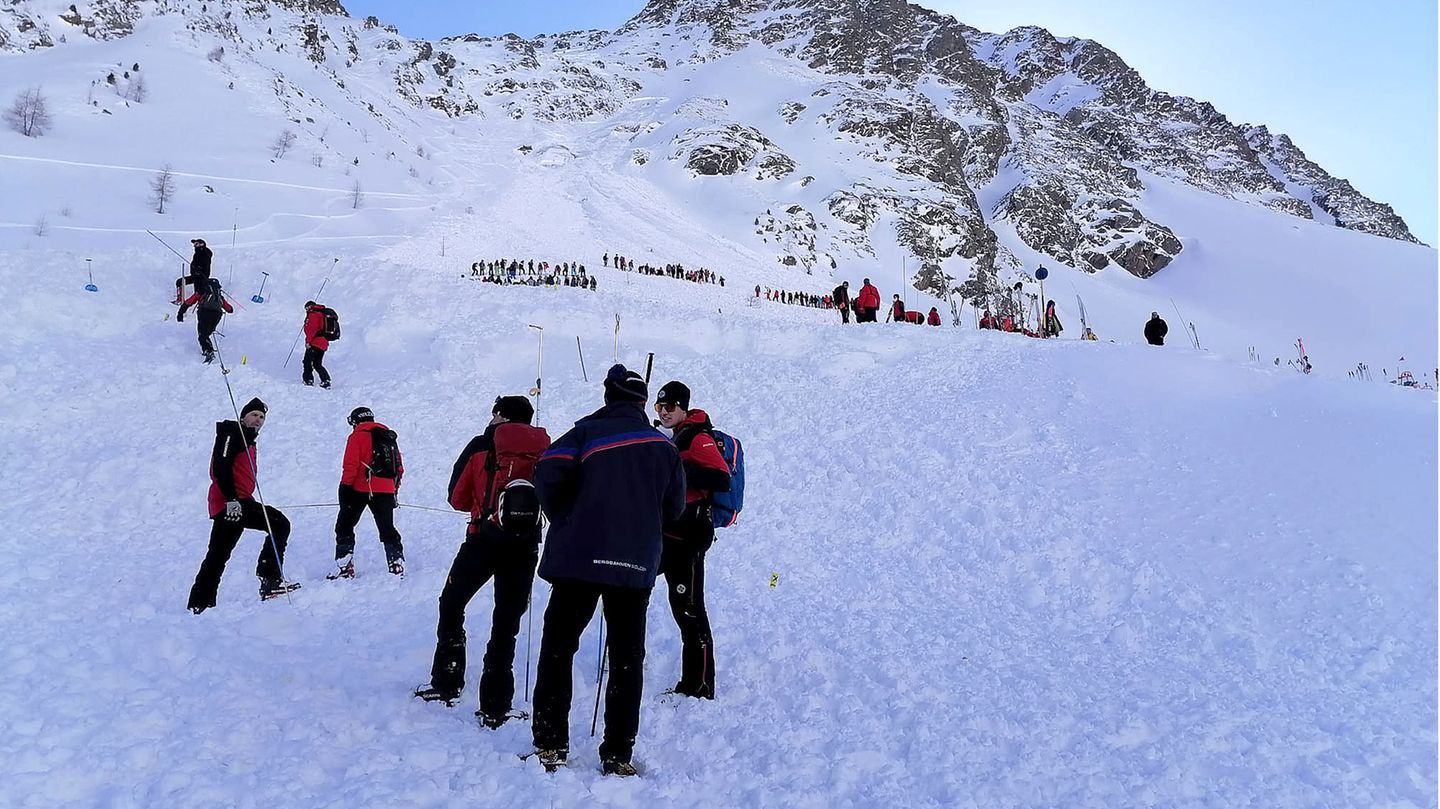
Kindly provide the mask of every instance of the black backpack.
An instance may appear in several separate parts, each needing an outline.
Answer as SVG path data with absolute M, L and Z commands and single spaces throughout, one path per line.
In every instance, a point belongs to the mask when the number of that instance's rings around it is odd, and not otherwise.
M 508 534 L 521 537 L 534 535 L 539 529 L 541 524 L 541 510 L 536 490 L 531 482 L 522 478 L 517 478 L 510 481 L 500 492 L 496 502 L 495 518 L 502 529 Z
M 370 478 L 397 479 L 400 467 L 400 455 L 395 430 L 375 428 L 369 431 L 373 447 L 367 471 Z
M 208 280 L 198 308 L 201 310 L 218 312 L 223 310 L 223 296 L 220 282 L 216 279 L 212 278 Z
M 319 336 L 329 341 L 334 341 L 340 339 L 341 335 L 341 330 L 338 315 L 331 307 L 321 307 L 320 310 L 324 319 L 322 327 L 320 331 Z

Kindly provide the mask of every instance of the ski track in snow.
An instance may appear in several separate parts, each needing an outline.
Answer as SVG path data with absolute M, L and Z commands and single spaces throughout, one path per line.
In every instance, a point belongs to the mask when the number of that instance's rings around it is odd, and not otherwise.
M 1183 349 L 1031 340 L 1015 335 L 889 325 L 841 328 L 827 312 L 743 305 L 749 275 L 721 288 L 609 271 L 584 247 L 611 225 L 559 178 L 550 192 L 495 205 L 496 227 L 442 260 L 429 237 L 340 255 L 254 247 L 222 252 L 249 280 L 268 267 L 267 301 L 227 318 L 221 345 L 238 401 L 260 394 L 272 408 L 259 444 L 263 494 L 277 505 L 332 502 L 350 407 L 365 403 L 400 434 L 408 471 L 401 502 L 437 508 L 455 454 L 483 425 L 494 394 L 528 389 L 535 369 L 533 322 L 546 327 L 541 422 L 555 435 L 599 404 L 599 382 L 582 383 L 573 338 L 581 336 L 592 381 L 611 360 L 614 313 L 622 315 L 619 356 L 636 367 L 655 351 L 653 388 L 675 377 L 747 448 L 747 512 L 709 554 L 707 594 L 716 638 L 719 700 L 667 707 L 654 698 L 678 673 L 678 639 L 661 590 L 652 598 L 637 781 L 603 780 L 589 731 L 597 633 L 592 625 L 576 658 L 571 768 L 550 777 L 514 757 L 530 748 L 527 723 L 483 732 L 471 717 L 492 596 L 486 586 L 469 609 L 470 673 L 466 701 L 449 711 L 408 696 L 428 675 L 438 591 L 463 530 L 464 516 L 402 508 L 409 577 L 388 577 L 371 523 L 360 523 L 356 582 L 330 582 L 333 509 L 293 509 L 288 574 L 306 585 L 287 601 L 258 603 L 252 569 L 260 537 L 249 531 L 229 564 L 216 609 L 196 618 L 182 608 L 207 537 L 205 469 L 216 419 L 233 417 L 219 369 L 196 364 L 193 326 L 165 320 L 171 261 L 140 249 L 108 256 L 98 295 L 82 293 L 71 259 L 60 253 L 0 254 L 11 324 L 0 343 L 0 409 L 11 415 L 15 446 L 0 458 L 0 479 L 12 481 L 0 546 L 0 611 L 4 780 L 16 806 L 471 805 L 474 801 L 632 806 L 1424 806 L 1435 802 L 1435 395 L 1307 378 Z M 600 292 L 501 287 L 456 278 L 474 254 L 582 260 L 600 276 Z M 335 390 L 300 387 L 298 357 L 282 368 L 301 308 L 333 265 L 324 301 L 341 311 L 346 336 L 328 354 Z M 535 652 L 549 587 L 537 581 L 532 608 Z

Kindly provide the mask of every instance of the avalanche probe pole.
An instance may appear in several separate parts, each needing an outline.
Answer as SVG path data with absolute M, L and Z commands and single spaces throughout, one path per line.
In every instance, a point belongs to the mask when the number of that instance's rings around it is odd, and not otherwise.
M 535 413 L 534 420 L 538 422 L 539 418 L 543 373 L 543 327 L 529 323 L 529 328 L 537 330 L 537 374 L 536 385 L 532 392 L 535 397 Z M 527 703 L 530 697 L 530 673 L 533 631 L 533 609 L 529 609 L 530 597 L 527 593 L 527 610 L 525 691 Z
M 581 346 L 581 341 L 579 336 L 577 335 L 576 339 L 577 345 L 577 352 L 582 370 L 582 379 L 588 383 L 588 376 L 586 372 L 583 357 L 583 350 Z

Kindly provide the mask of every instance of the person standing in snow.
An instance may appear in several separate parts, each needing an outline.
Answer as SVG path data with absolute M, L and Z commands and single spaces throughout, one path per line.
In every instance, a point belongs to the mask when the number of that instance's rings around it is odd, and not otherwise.
M 881 301 L 881 296 L 877 288 L 871 284 L 870 279 L 865 278 L 859 295 L 856 301 L 856 322 L 877 322 L 877 314 Z
M 183 289 L 186 284 L 193 284 L 198 292 L 205 281 L 211 277 L 211 269 L 213 254 L 203 239 L 191 239 L 194 251 L 189 267 L 189 273 L 176 280 L 176 287 L 175 302 L 179 304 L 183 296 Z
M 840 311 L 842 318 L 842 323 L 849 323 L 849 312 L 850 304 L 848 286 L 848 281 L 843 281 L 841 285 L 837 286 L 832 292 L 832 299 L 835 307 Z
M 889 315 L 887 315 L 887 319 L 897 322 L 904 322 L 906 310 L 899 294 L 894 294 Z
M 207 278 L 194 294 L 184 301 L 177 313 L 176 320 L 183 323 L 184 317 L 190 307 L 198 304 L 197 315 L 197 337 L 206 365 L 215 359 L 215 351 L 211 338 L 225 313 L 233 313 L 233 308 L 224 296 L 219 279 Z
M 389 573 L 396 575 L 404 575 L 404 554 L 401 536 L 394 524 L 394 514 L 404 469 L 395 434 L 385 425 L 374 420 L 373 412 L 367 407 L 356 407 L 346 420 L 353 430 L 347 440 L 342 462 L 342 476 L 338 489 L 339 511 L 335 526 L 335 557 L 337 570 L 328 575 L 329 579 L 354 578 L 355 529 L 366 508 L 370 510 L 385 552 Z
M 684 696 L 707 699 L 715 698 L 715 666 L 712 635 L 704 599 L 705 557 L 715 538 L 710 502 L 714 491 L 729 491 L 731 483 L 729 468 L 715 441 L 712 425 L 705 411 L 689 408 L 691 390 L 680 381 L 671 381 L 662 387 L 656 397 L 655 408 L 662 426 L 670 430 L 685 471 L 685 507 L 679 518 L 664 525 L 660 571 L 666 580 L 671 611 L 681 634 L 682 646 L 682 676 L 671 691 Z
M 1158 311 L 1153 311 L 1150 320 L 1145 324 L 1144 331 L 1144 335 L 1149 345 L 1163 346 L 1165 337 L 1168 332 L 1168 324 L 1159 316 Z
M 331 378 L 323 364 L 325 353 L 330 342 L 323 336 L 325 325 L 324 307 L 313 301 L 307 301 L 305 305 L 306 319 L 303 326 L 306 348 L 302 362 L 302 381 L 307 386 L 314 386 L 314 374 L 319 373 L 321 388 L 331 388 Z
M 1056 313 L 1056 305 L 1054 300 L 1049 300 L 1046 305 L 1044 316 L 1044 321 L 1043 334 L 1047 337 L 1058 337 L 1063 330 L 1063 327 L 1060 322 Z
M 931 326 L 941 326 L 941 318 L 938 312 L 938 307 L 932 307 L 927 316 L 926 323 Z
M 643 681 L 646 611 L 658 571 L 662 546 L 662 525 L 678 520 L 685 506 L 684 469 L 675 446 L 648 423 L 644 410 L 649 395 L 644 378 L 618 363 L 609 369 L 604 382 L 604 407 L 578 421 L 544 453 L 536 467 L 536 485 L 543 510 L 551 523 L 538 574 L 553 585 L 544 623 L 534 695 L 533 742 L 542 765 L 551 772 L 564 764 L 568 754 L 573 659 L 582 633 L 598 605 L 602 601 L 611 669 L 605 700 L 604 738 L 599 750 L 604 774 L 636 775 L 631 758 L 638 730 Z
M 490 638 L 485 651 L 479 689 L 480 720 L 487 728 L 496 729 L 510 718 L 515 688 L 513 671 L 516 638 L 529 601 L 539 555 L 541 528 L 537 502 L 530 500 L 534 465 L 551 442 L 545 430 L 531 425 L 535 409 L 524 396 L 500 396 L 494 402 L 491 420 L 484 433 L 471 440 L 454 464 L 448 492 L 449 505 L 472 516 L 465 538 L 453 561 L 438 603 L 437 641 L 429 684 L 414 693 L 425 701 L 442 701 L 453 705 L 463 691 L 466 665 L 465 611 L 468 604 L 489 579 L 494 578 L 494 604 Z M 515 507 L 521 494 L 528 495 L 524 515 Z
M 284 553 L 290 532 L 290 522 L 277 508 L 260 505 L 252 496 L 257 489 L 258 453 L 255 442 L 265 422 L 268 408 L 258 397 L 250 400 L 240 411 L 240 421 L 227 420 L 216 423 L 216 439 L 210 462 L 211 485 L 207 496 L 212 528 L 207 551 L 189 594 L 188 609 L 196 615 L 215 605 L 219 583 L 228 560 L 245 529 L 264 530 L 268 534 L 262 543 L 256 566 L 260 597 L 266 600 L 298 588 L 298 583 L 286 583 L 283 578 Z

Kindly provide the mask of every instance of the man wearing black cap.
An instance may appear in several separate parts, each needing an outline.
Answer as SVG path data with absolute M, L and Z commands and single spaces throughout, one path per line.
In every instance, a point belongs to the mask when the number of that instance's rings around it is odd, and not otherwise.
M 636 775 L 631 759 L 638 728 L 642 692 L 646 610 L 659 568 L 662 525 L 679 517 L 684 507 L 684 471 L 674 444 L 648 424 L 644 409 L 649 394 L 643 377 L 619 364 L 610 367 L 604 383 L 604 407 L 581 419 L 543 454 L 536 468 L 536 484 L 542 507 L 551 524 L 538 575 L 553 585 L 544 623 L 534 697 L 533 741 L 542 766 L 552 771 L 565 763 L 569 748 L 568 721 L 572 690 L 572 664 L 582 632 L 590 622 L 598 602 L 602 604 L 611 669 L 605 700 L 604 738 L 599 749 L 604 774 Z
M 213 522 L 207 553 L 199 569 L 189 597 L 188 608 L 196 615 L 215 605 L 219 582 L 225 566 L 244 530 L 248 528 L 268 532 L 257 561 L 256 575 L 260 578 L 260 599 L 266 600 L 298 588 L 300 584 L 285 582 L 283 576 L 284 553 L 290 530 L 289 521 L 279 510 L 267 505 L 262 507 L 254 498 L 258 469 L 258 452 L 255 442 L 266 418 L 268 407 L 257 396 L 240 409 L 240 422 L 227 420 L 216 423 L 216 439 L 210 464 L 211 485 L 208 496 L 209 513 Z
M 729 491 L 731 483 L 729 467 L 715 442 L 712 423 L 704 410 L 689 408 L 691 392 L 687 385 L 671 380 L 658 392 L 655 406 L 661 425 L 670 430 L 684 467 L 686 483 L 685 509 L 678 519 L 666 523 L 660 571 L 666 577 L 670 607 L 682 638 L 682 671 L 672 693 L 696 698 L 715 699 L 715 671 L 712 636 L 704 599 L 704 563 L 706 553 L 715 539 L 710 505 L 712 494 L 717 491 Z
M 183 289 L 186 284 L 194 284 L 198 293 L 202 285 L 211 277 L 211 266 L 213 254 L 203 239 L 191 239 L 194 253 L 190 262 L 188 274 L 177 279 L 175 303 L 181 303 L 183 296 Z
M 484 656 L 479 692 L 479 716 L 486 727 L 497 728 L 510 718 L 515 688 L 513 670 L 516 636 L 527 608 L 538 559 L 541 525 L 533 488 L 534 466 L 550 442 L 546 430 L 531 425 L 535 409 L 524 396 L 497 397 L 486 432 L 472 439 L 455 463 L 448 490 L 451 507 L 471 514 L 467 534 L 453 562 L 439 600 L 437 642 L 429 685 L 414 692 L 425 701 L 443 701 L 452 706 L 463 692 L 466 663 L 465 607 L 493 575 L 495 582 L 491 636 Z M 520 500 L 528 500 L 528 508 L 516 508 Z
M 337 568 L 327 579 L 354 578 L 355 527 L 366 508 L 370 509 L 385 551 L 388 570 L 395 575 L 404 575 L 404 554 L 401 536 L 394 525 L 394 513 L 404 468 L 395 433 L 384 424 L 375 421 L 373 413 L 368 407 L 356 407 L 346 421 L 353 429 L 347 441 L 342 461 L 342 477 L 338 490 L 339 511 L 335 527 L 336 543 L 335 556 Z

